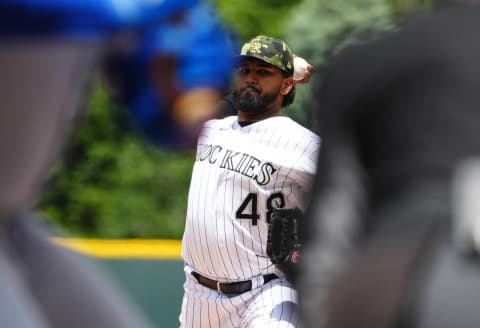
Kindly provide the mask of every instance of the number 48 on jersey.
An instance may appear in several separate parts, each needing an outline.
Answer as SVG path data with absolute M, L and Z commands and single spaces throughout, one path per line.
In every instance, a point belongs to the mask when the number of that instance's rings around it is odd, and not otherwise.
M 257 225 L 257 221 L 260 219 L 260 215 L 258 213 L 258 209 L 257 205 L 258 199 L 258 195 L 255 193 L 249 193 L 237 210 L 236 213 L 236 219 L 248 219 L 252 221 L 252 225 Z M 285 205 L 285 201 L 284 197 L 282 193 L 278 192 L 273 194 L 267 199 L 266 204 L 267 209 L 266 218 L 267 223 L 270 223 L 273 208 L 283 208 Z

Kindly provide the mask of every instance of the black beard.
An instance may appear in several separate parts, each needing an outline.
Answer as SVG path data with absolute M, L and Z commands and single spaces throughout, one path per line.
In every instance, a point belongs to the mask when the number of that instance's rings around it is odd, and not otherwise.
M 248 86 L 232 92 L 232 101 L 234 106 L 238 111 L 250 113 L 256 113 L 264 111 L 270 104 L 274 103 L 277 97 L 278 93 L 267 93 L 262 96 L 255 96 L 254 92 L 258 95 L 260 91 L 254 86 Z

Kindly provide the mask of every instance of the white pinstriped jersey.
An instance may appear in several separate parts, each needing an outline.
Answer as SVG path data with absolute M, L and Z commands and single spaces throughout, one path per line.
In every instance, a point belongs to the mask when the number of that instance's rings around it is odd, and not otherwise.
M 243 281 L 259 275 L 279 272 L 267 257 L 266 249 L 269 209 L 277 207 L 300 208 L 304 211 L 310 199 L 309 194 L 316 168 L 316 162 L 320 141 L 317 135 L 287 117 L 278 116 L 270 118 L 242 127 L 238 124 L 236 115 L 220 120 L 211 120 L 206 123 L 198 142 L 196 161 L 193 170 L 189 193 L 186 223 L 183 239 L 182 255 L 186 264 L 204 276 L 223 281 Z

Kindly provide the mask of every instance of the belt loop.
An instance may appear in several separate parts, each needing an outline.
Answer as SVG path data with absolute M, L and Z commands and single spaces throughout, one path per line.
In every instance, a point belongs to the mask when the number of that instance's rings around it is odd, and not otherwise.
M 184 272 L 186 272 L 188 274 L 192 274 L 194 272 L 192 268 L 190 266 L 186 265 L 184 265 Z
M 217 287 L 217 291 L 219 294 L 223 294 L 223 293 L 220 287 L 220 283 L 218 280 L 216 283 Z
M 258 275 L 260 276 L 253 277 L 251 280 L 251 285 L 252 283 L 251 289 L 253 290 L 257 288 L 262 286 L 264 283 L 264 279 L 263 275 Z

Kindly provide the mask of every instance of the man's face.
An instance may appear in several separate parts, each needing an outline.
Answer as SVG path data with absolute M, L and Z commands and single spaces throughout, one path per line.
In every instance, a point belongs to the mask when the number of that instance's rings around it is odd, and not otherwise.
M 272 111 L 272 109 L 280 109 L 283 98 L 281 93 L 284 86 L 284 78 L 280 69 L 267 63 L 257 59 L 247 59 L 236 69 L 235 84 L 235 88 L 233 92 L 233 102 L 237 110 L 248 113 L 262 113 Z

